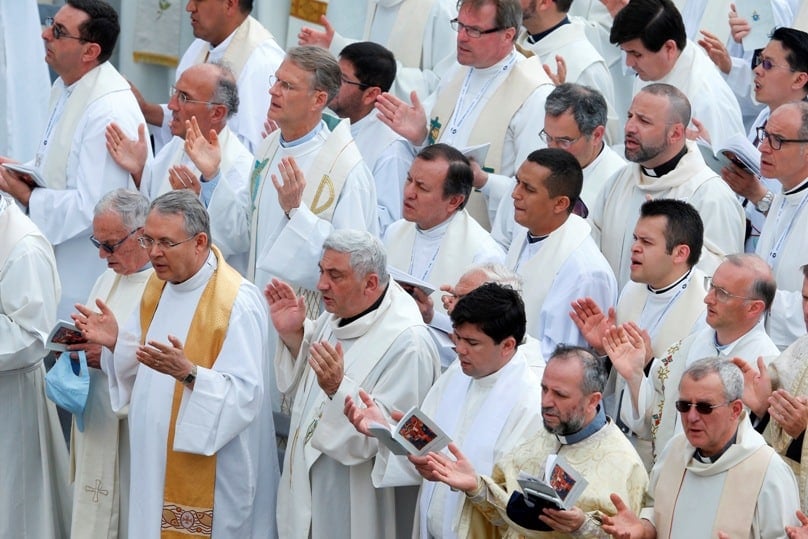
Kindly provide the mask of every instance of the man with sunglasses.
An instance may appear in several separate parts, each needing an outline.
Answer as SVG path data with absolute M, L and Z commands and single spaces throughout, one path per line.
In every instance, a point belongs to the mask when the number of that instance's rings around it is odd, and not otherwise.
M 115 69 L 109 61 L 119 33 L 118 14 L 103 0 L 70 0 L 57 13 L 42 33 L 46 51 L 45 60 L 60 77 L 53 84 L 48 122 L 34 159 L 26 164 L 44 179 L 45 186 L 38 186 L 29 175 L 16 173 L 0 166 L 0 189 L 12 195 L 28 212 L 29 216 L 53 245 L 64 288 L 58 312 L 59 318 L 66 318 L 73 309 L 73 305 L 84 300 L 98 274 L 105 269 L 95 250 L 85 238 L 92 233 L 93 206 L 109 190 L 130 185 L 129 174 L 108 155 L 105 148 L 104 129 L 112 120 L 133 137 L 138 127 L 144 121 L 128 83 Z M 0 157 L 0 163 L 10 160 Z
M 737 366 L 723 358 L 708 357 L 692 363 L 685 371 L 678 385 L 679 395 L 675 405 L 684 431 L 669 442 L 651 474 L 645 507 L 638 516 L 624 504 L 619 495 L 613 494 L 612 499 L 618 511 L 617 515 L 603 517 L 603 531 L 614 536 L 636 539 L 695 537 L 743 538 L 750 537 L 783 537 L 785 526 L 798 524 L 795 514 L 799 506 L 799 495 L 794 475 L 788 466 L 752 427 L 741 399 L 744 392 L 744 378 Z
M 729 255 L 709 280 L 708 290 L 705 301 L 707 326 L 670 345 L 666 352 L 653 358 L 645 369 L 647 353 L 642 337 L 629 326 L 622 326 L 607 332 L 605 343 L 606 351 L 615 368 L 627 382 L 627 390 L 622 397 L 621 418 L 635 433 L 652 442 L 653 458 L 658 461 L 660 454 L 670 439 L 682 430 L 682 422 L 672 405 L 677 396 L 677 385 L 686 367 L 701 358 L 714 355 L 721 358 L 741 357 L 750 362 L 762 356 L 769 362 L 778 354 L 778 350 L 766 333 L 760 321 L 771 306 L 776 286 L 771 270 L 763 260 L 752 254 Z

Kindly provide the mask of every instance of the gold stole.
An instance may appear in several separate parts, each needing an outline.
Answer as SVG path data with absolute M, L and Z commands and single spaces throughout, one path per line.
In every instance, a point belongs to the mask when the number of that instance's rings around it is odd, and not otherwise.
M 161 537 L 166 539 L 196 537 L 210 537 L 212 530 L 214 493 L 216 470 L 216 455 L 208 456 L 173 451 L 176 421 L 185 386 L 178 380 L 175 385 L 167 440 L 164 497 L 161 526 Z M 212 246 L 218 265 L 201 296 L 186 338 L 184 350 L 187 357 L 203 368 L 211 368 L 218 356 L 227 333 L 231 313 L 242 279 L 241 275 L 227 264 L 217 248 Z M 143 293 L 140 310 L 141 339 L 143 343 L 157 308 L 165 283 L 154 274 L 150 278 Z
M 315 24 L 320 25 L 322 16 L 326 15 L 328 7 L 328 1 L 316 0 L 291 0 L 290 9 L 290 16 Z

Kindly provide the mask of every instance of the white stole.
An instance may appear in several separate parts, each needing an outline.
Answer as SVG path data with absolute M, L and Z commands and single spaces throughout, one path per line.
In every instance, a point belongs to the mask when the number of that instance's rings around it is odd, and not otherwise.
M 0 242 L 0 270 L 4 267 L 11 253 L 19 242 L 25 237 L 31 235 L 41 237 L 46 243 L 47 241 L 32 221 L 26 217 L 15 203 L 0 194 L 0 231 L 2 231 L 3 238 Z
M 421 37 L 428 22 L 432 7 L 436 0 L 403 0 L 396 16 L 395 23 L 391 29 L 386 47 L 394 53 L 396 60 L 400 61 L 405 67 L 420 67 L 423 48 L 423 41 Z M 372 0 L 370 3 L 364 37 L 368 40 L 373 18 L 378 4 L 383 3 L 378 0 Z

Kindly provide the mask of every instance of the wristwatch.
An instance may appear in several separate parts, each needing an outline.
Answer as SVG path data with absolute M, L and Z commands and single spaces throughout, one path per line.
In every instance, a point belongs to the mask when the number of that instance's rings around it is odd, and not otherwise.
M 755 204 L 755 208 L 760 212 L 764 214 L 768 213 L 769 210 L 774 197 L 773 191 L 768 190 L 764 196 Z
M 180 380 L 184 385 L 190 385 L 194 383 L 196 378 L 197 372 L 197 367 L 194 363 L 190 372 L 184 379 Z

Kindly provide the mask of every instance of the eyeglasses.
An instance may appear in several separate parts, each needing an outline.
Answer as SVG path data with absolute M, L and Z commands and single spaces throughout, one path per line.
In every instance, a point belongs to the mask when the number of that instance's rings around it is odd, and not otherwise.
M 50 28 L 54 39 L 57 40 L 64 38 L 74 39 L 83 42 L 88 41 L 79 36 L 75 36 L 68 33 L 64 26 L 58 23 L 55 23 L 53 17 L 45 18 L 45 26 Z
M 280 84 L 281 89 L 284 93 L 293 91 L 299 88 L 293 85 L 288 82 L 284 80 L 280 79 L 274 75 L 271 75 L 269 78 L 270 87 L 274 87 L 276 84 Z
M 562 137 L 554 137 L 550 135 L 543 129 L 539 132 L 539 136 L 542 141 L 549 146 L 551 144 L 555 144 L 559 148 L 563 149 L 567 149 L 578 140 L 584 136 L 582 135 L 574 138 Z
M 729 301 L 730 298 L 735 298 L 747 301 L 754 301 L 759 299 L 733 294 L 721 287 L 714 285 L 711 276 L 705 276 L 704 281 L 704 286 L 708 293 L 712 291 L 718 301 L 723 303 Z
M 103 249 L 105 251 L 110 254 L 114 254 L 115 250 L 137 231 L 141 228 L 136 228 L 130 232 L 121 240 L 111 244 L 104 242 L 100 242 L 93 234 L 89 238 L 92 244 L 97 248 Z
M 676 410 L 681 413 L 687 413 L 693 406 L 700 415 L 710 415 L 714 409 L 728 405 L 729 402 L 718 404 L 712 404 L 705 402 L 691 402 L 683 400 L 677 400 L 675 403 Z
M 799 143 L 801 144 L 808 143 L 808 139 L 787 139 L 777 135 L 771 134 L 762 127 L 757 127 L 756 132 L 758 139 L 762 143 L 765 138 L 772 150 L 780 150 L 783 144 L 788 143 Z
M 348 79 L 343 75 L 342 77 L 341 75 L 341 81 L 343 84 L 347 84 L 352 85 L 359 87 L 360 90 L 364 90 L 371 87 L 370 85 L 360 82 L 356 81 L 352 81 Z
M 203 101 L 199 100 L 191 99 L 186 92 L 178 89 L 172 85 L 169 93 L 170 97 L 174 97 L 176 95 L 177 99 L 180 104 L 184 105 L 188 103 L 195 103 L 209 105 L 218 105 L 222 103 L 210 101 Z
M 195 238 L 198 234 L 198 233 L 178 242 L 174 242 L 164 239 L 156 240 L 149 236 L 143 235 L 138 238 L 138 242 L 141 248 L 148 249 L 150 250 L 155 244 L 162 250 L 166 250 L 187 242 Z
M 463 29 L 470 38 L 479 38 L 483 35 L 494 33 L 506 29 L 501 27 L 497 27 L 484 30 L 474 26 L 469 26 L 461 22 L 456 17 L 450 21 L 451 28 L 459 33 Z
M 794 73 L 796 70 L 787 65 L 782 65 L 776 64 L 769 59 L 763 57 L 761 53 L 759 53 L 754 56 L 753 65 L 753 69 L 758 66 L 761 66 L 765 71 L 769 71 L 776 67 L 789 70 Z

